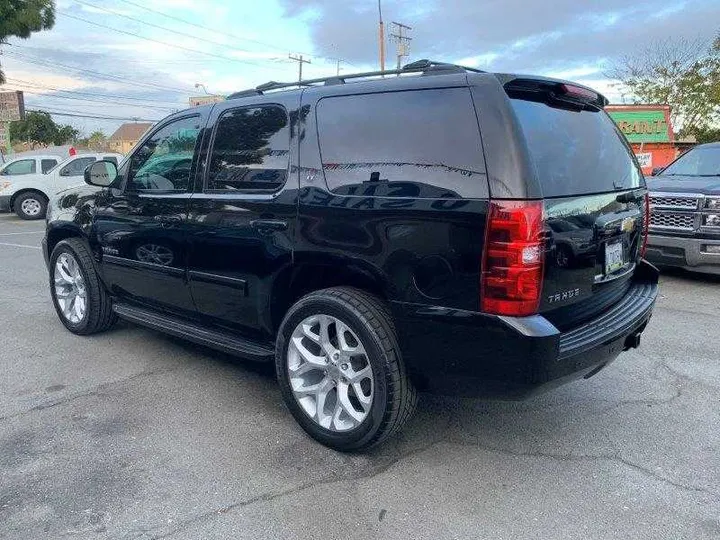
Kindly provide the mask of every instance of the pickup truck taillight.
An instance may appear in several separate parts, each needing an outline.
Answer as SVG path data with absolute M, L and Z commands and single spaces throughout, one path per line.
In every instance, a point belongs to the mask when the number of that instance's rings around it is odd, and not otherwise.
M 490 204 L 484 249 L 483 268 L 481 280 L 481 310 L 487 313 L 512 316 L 525 316 L 537 313 L 540 301 L 543 280 L 544 252 L 543 232 L 544 222 L 542 201 L 493 200 Z
M 646 191 L 644 198 L 644 207 L 642 239 L 641 251 L 640 252 L 641 258 L 644 258 L 646 253 L 648 240 L 650 220 L 650 212 L 649 195 Z

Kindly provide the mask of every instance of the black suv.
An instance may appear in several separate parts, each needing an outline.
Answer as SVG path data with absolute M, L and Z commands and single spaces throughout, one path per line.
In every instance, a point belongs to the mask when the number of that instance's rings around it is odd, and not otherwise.
M 302 81 L 302 85 L 271 83 L 232 95 L 226 101 L 173 114 L 149 131 L 121 165 L 99 161 L 86 170 L 87 187 L 62 193 L 50 206 L 44 247 L 53 301 L 63 323 L 72 333 L 88 334 L 107 329 L 119 317 L 251 359 L 274 362 L 285 403 L 301 426 L 316 440 L 341 451 L 365 448 L 384 440 L 402 426 L 414 410 L 417 390 L 514 399 L 574 378 L 592 376 L 627 348 L 636 347 L 652 311 L 657 292 L 658 271 L 643 260 L 648 216 L 645 182 L 627 142 L 604 111 L 605 98 L 586 87 L 546 78 L 487 73 L 423 60 L 396 71 Z

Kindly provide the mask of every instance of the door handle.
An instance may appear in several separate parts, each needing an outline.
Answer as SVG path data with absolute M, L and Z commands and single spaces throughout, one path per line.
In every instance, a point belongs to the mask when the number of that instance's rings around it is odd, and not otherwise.
M 287 230 L 288 226 L 287 222 L 281 220 L 261 219 L 250 221 L 250 226 L 254 229 L 263 234 L 268 234 L 274 232 Z

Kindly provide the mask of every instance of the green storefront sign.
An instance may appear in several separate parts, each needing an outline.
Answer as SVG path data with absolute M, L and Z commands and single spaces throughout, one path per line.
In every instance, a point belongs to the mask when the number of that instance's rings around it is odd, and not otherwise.
M 608 113 L 631 143 L 670 142 L 666 117 L 664 110 L 653 110 L 627 111 L 608 111 Z

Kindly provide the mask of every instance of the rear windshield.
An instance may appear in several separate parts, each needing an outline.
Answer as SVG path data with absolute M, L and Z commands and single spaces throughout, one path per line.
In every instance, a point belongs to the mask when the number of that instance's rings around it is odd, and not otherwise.
M 644 185 L 644 180 L 623 137 L 607 114 L 603 112 L 586 110 L 580 111 L 554 107 L 541 102 L 511 99 L 512 106 L 521 123 L 538 175 L 544 197 L 553 197 L 614 191 L 636 188 Z

